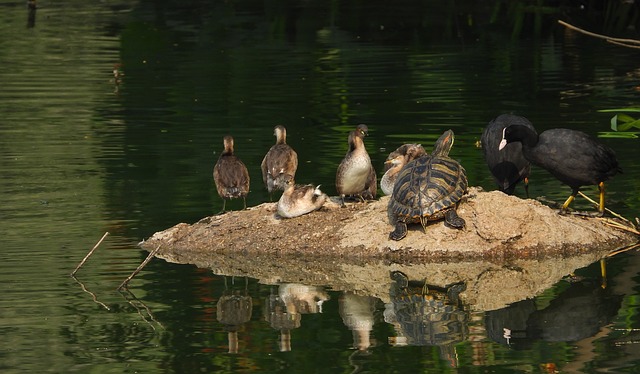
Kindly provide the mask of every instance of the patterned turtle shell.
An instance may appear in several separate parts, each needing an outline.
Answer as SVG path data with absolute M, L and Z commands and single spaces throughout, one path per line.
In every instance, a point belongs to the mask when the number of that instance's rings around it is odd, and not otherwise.
M 447 156 L 452 144 L 442 144 L 443 136 L 437 141 L 433 154 L 420 157 L 410 162 L 402 169 L 397 178 L 389 205 L 389 212 L 396 219 L 406 223 L 418 223 L 425 219 L 434 220 L 443 218 L 445 212 L 456 205 L 467 190 L 468 183 L 465 169 L 456 161 Z

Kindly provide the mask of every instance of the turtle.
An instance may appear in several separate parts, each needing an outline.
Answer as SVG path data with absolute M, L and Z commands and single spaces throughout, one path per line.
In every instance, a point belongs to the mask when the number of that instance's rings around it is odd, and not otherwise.
M 397 177 L 387 209 L 390 221 L 396 227 L 389 235 L 390 239 L 398 241 L 404 238 L 407 234 L 407 224 L 420 222 L 426 231 L 427 221 L 438 220 L 444 218 L 446 224 L 452 228 L 463 229 L 466 221 L 457 215 L 456 209 L 461 198 L 467 191 L 468 183 L 465 169 L 460 163 L 447 156 L 454 142 L 454 134 L 452 130 L 447 130 L 438 139 L 431 154 L 418 157 L 405 165 Z
M 412 345 L 434 345 L 445 346 L 465 340 L 468 333 L 467 329 L 468 316 L 463 303 L 459 296 L 466 288 L 466 284 L 462 282 L 451 284 L 444 287 L 429 285 L 424 281 L 411 281 L 406 274 L 400 271 L 391 271 L 390 276 L 392 283 L 390 289 L 391 304 L 387 306 L 384 313 L 385 321 L 394 325 L 398 335 L 395 340 L 399 343 L 403 342 Z

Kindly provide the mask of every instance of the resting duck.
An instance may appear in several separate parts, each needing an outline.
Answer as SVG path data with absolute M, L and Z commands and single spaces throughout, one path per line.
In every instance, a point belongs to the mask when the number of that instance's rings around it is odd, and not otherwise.
M 297 153 L 286 143 L 286 130 L 284 126 L 279 125 L 274 128 L 274 134 L 276 138 L 276 144 L 271 147 L 262 161 L 261 166 L 263 181 L 270 195 L 271 200 L 273 190 L 283 190 L 287 187 L 285 178 L 288 176 L 294 180 L 298 165 Z
M 404 144 L 396 149 L 396 150 L 390 153 L 385 162 L 385 167 L 386 171 L 380 182 L 380 187 L 385 195 L 392 195 L 394 185 L 398 174 L 404 165 L 405 165 L 411 160 L 427 154 L 423 147 L 419 144 Z
M 342 205 L 344 206 L 344 197 L 350 195 L 356 195 L 362 198 L 375 198 L 377 190 L 376 173 L 372 165 L 364 144 L 364 136 L 368 135 L 368 127 L 363 124 L 359 124 L 356 129 L 350 133 L 348 139 L 349 149 L 339 166 L 336 175 L 336 189 L 341 198 Z
M 214 167 L 213 176 L 217 191 L 219 195 L 223 200 L 223 205 L 221 213 L 225 213 L 226 199 L 242 198 L 244 203 L 244 209 L 246 209 L 246 197 L 249 191 L 250 179 L 247 168 L 244 164 L 238 157 L 234 155 L 234 141 L 232 136 L 225 136 L 223 140 L 224 149 Z
M 296 185 L 292 178 L 286 177 L 286 187 L 277 204 L 277 211 L 280 216 L 284 218 L 294 218 L 311 212 L 320 209 L 329 197 L 321 191 L 319 187 L 310 184 L 306 185 Z

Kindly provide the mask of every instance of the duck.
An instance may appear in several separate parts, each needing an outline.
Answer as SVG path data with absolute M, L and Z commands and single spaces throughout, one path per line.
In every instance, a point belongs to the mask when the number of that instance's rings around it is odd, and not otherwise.
M 363 139 L 368 133 L 368 127 L 363 124 L 359 124 L 355 130 L 350 132 L 348 138 L 349 150 L 339 165 L 336 175 L 336 189 L 341 199 L 341 206 L 344 206 L 344 202 L 345 196 L 352 195 L 356 195 L 363 199 L 367 198 L 374 199 L 377 193 L 377 178 L 375 170 L 372 165 L 370 157 L 366 150 Z
M 577 130 L 561 128 L 549 129 L 539 134 L 534 130 L 524 125 L 511 125 L 504 128 L 502 139 L 497 148 L 501 150 L 509 144 L 516 142 L 522 143 L 523 156 L 534 165 L 541 167 L 549 172 L 557 179 L 571 188 L 572 192 L 560 209 L 560 213 L 566 213 L 571 203 L 575 198 L 581 187 L 589 185 L 597 185 L 599 189 L 599 202 L 597 215 L 602 216 L 605 210 L 605 191 L 604 182 L 608 180 L 617 174 L 622 173 L 622 169 L 619 165 L 614 151 L 605 145 L 598 142 L 587 134 Z
M 219 195 L 223 200 L 223 205 L 221 213 L 225 213 L 226 201 L 230 199 L 242 198 L 246 210 L 246 197 L 249 192 L 250 180 L 249 174 L 245 165 L 234 153 L 234 140 L 232 136 L 227 135 L 223 139 L 224 150 L 219 157 L 213 169 L 213 176 L 217 191 Z
M 315 186 L 311 184 L 303 185 L 297 185 L 291 177 L 286 176 L 286 187 L 277 204 L 277 212 L 280 217 L 287 218 L 294 218 L 312 212 L 321 208 L 327 200 L 328 196 L 320 190 L 320 185 Z
M 526 126 L 535 132 L 535 128 L 527 118 L 521 116 L 510 114 L 502 114 L 490 121 L 483 131 L 481 138 L 481 143 L 485 161 L 499 190 L 509 195 L 513 195 L 517 184 L 523 181 L 526 196 L 529 197 L 528 187 L 531 164 L 524 156 L 522 150 L 522 144 L 519 142 L 509 143 L 503 149 L 499 150 L 498 146 L 502 139 L 503 129 L 510 125 L 517 125 Z
M 276 143 L 268 151 L 262 161 L 261 166 L 263 181 L 270 195 L 270 200 L 272 200 L 272 193 L 276 190 L 284 190 L 286 187 L 286 178 L 290 177 L 294 180 L 298 165 L 298 160 L 297 153 L 286 142 L 286 128 L 280 124 L 274 127 L 274 134 L 276 138 Z
M 380 181 L 380 188 L 385 195 L 392 195 L 394 185 L 398 174 L 404 165 L 405 165 L 411 160 L 427 154 L 421 144 L 412 144 L 408 143 L 400 146 L 394 151 L 390 153 L 385 162 L 385 172 Z

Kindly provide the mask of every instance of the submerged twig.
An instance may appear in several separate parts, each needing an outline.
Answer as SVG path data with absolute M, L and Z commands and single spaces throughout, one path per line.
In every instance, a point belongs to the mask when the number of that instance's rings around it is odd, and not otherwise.
M 130 276 L 121 283 L 117 290 L 119 290 L 126 286 L 130 280 L 138 274 L 155 255 L 160 249 L 163 245 L 161 244 L 151 252 L 149 254 L 147 257 Z
M 608 42 L 614 44 L 626 47 L 633 48 L 640 48 L 640 40 L 632 39 L 617 38 L 591 32 L 577 27 L 560 20 L 558 20 L 558 23 L 568 28 L 579 32 L 592 37 L 603 39 Z
M 110 232 L 105 232 L 105 233 L 102 237 L 87 254 L 71 274 L 71 276 L 74 276 L 77 272 L 84 264 L 93 253 L 98 247 L 106 237 L 109 233 Z
M 135 308 L 137 312 L 146 323 L 150 325 L 153 330 L 156 330 L 155 326 L 151 323 L 143 313 L 140 307 L 132 302 L 135 301 L 140 304 L 144 309 L 151 320 L 159 325 L 162 329 L 166 329 L 154 316 L 150 309 L 145 303 L 140 300 L 125 286 L 118 290 L 126 301 L 133 307 Z M 131 299 L 126 296 L 126 294 L 130 295 Z
M 94 293 L 88 290 L 83 283 L 76 278 L 73 274 L 71 276 L 81 287 L 83 291 L 91 295 L 94 302 L 100 305 L 109 311 L 111 310 L 107 305 L 97 299 L 97 295 Z
M 613 251 L 609 253 L 605 256 L 606 258 L 615 256 L 616 255 L 629 251 L 633 249 L 640 248 L 640 243 L 637 243 L 632 245 Z

